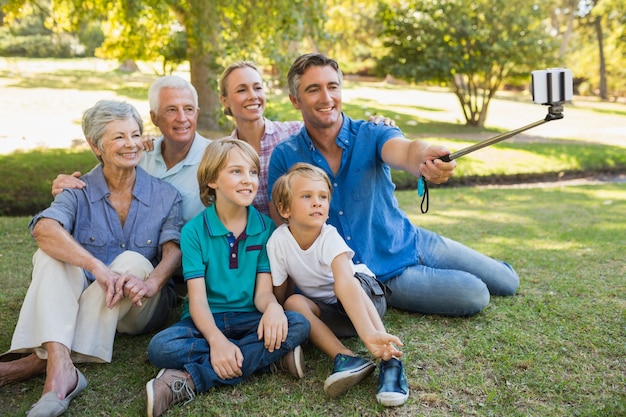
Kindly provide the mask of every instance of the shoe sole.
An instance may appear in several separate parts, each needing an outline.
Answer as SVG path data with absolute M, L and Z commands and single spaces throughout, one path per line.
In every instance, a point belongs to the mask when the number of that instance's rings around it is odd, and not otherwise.
M 304 376 L 304 366 L 303 353 L 302 349 L 300 345 L 298 345 L 294 350 L 293 355 L 294 353 L 294 362 L 296 374 L 295 376 L 299 379 L 303 378 Z
M 324 386 L 325 392 L 331 397 L 335 397 L 342 394 L 371 374 L 374 370 L 376 366 L 373 362 L 368 362 L 359 368 L 347 371 L 340 372 L 332 374 L 326 379 Z
M 154 405 L 154 384 L 155 380 L 164 374 L 166 370 L 165 367 L 158 372 L 157 376 L 146 383 L 146 403 L 147 413 L 148 417 L 153 417 Z
M 395 392 L 383 392 L 376 395 L 377 402 L 382 405 L 388 407 L 394 407 L 402 405 L 405 403 L 409 396 L 408 391 L 407 394 L 403 394 Z

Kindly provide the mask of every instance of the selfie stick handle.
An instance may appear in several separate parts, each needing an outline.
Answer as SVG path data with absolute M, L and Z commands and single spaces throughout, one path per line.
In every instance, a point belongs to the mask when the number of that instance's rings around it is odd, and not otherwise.
M 549 106 L 548 115 L 542 120 L 530 124 L 483 141 L 468 147 L 461 150 L 439 158 L 440 159 L 445 162 L 449 162 L 457 158 L 465 155 L 477 150 L 499 142 L 509 138 L 522 132 L 550 121 L 555 120 L 562 119 L 563 117 L 562 111 L 563 109 L 562 105 L 558 104 Z

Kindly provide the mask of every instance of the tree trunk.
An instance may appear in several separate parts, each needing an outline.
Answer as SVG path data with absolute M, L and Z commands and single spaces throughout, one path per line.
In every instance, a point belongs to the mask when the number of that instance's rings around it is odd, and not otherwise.
M 596 34 L 598 43 L 599 61 L 599 74 L 600 78 L 599 93 L 601 99 L 606 100 L 608 99 L 607 89 L 606 68 L 605 57 L 603 47 L 603 39 L 602 20 L 602 16 L 597 16 L 594 21 L 594 25 L 596 30 Z
M 205 134 L 209 135 L 210 132 L 215 132 L 220 130 L 219 121 L 219 114 L 221 106 L 215 82 L 217 76 L 214 63 L 209 53 L 201 55 L 191 55 L 190 64 L 190 74 L 191 82 L 197 90 L 200 111 L 198 119 L 198 125 L 197 127 L 201 134 Z

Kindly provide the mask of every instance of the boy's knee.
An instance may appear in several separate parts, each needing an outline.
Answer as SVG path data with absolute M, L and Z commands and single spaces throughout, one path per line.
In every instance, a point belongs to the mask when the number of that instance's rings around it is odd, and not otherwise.
M 286 299 L 284 305 L 285 310 L 303 312 L 311 309 L 308 307 L 308 299 L 302 295 L 298 294 L 293 294 Z
M 308 338 L 310 330 L 310 324 L 308 320 L 301 314 L 297 312 L 293 311 L 285 311 L 288 321 L 289 330 L 289 334 L 297 333 L 301 335 L 304 339 Z

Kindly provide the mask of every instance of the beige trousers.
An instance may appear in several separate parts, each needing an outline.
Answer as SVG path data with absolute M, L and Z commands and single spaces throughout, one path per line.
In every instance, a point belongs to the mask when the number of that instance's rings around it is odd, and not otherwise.
M 46 342 L 56 342 L 61 343 L 70 349 L 72 359 L 75 363 L 86 362 L 111 362 L 115 332 L 134 334 L 141 332 L 152 317 L 159 302 L 161 292 L 150 298 L 143 298 L 141 307 L 134 306 L 129 298 L 123 298 L 110 310 L 105 303 L 105 293 L 97 282 L 90 283 L 81 268 L 56 260 L 40 250 L 33 255 L 33 269 L 32 280 L 23 303 L 13 337 L 10 353 L 27 353 L 34 352 L 42 359 L 47 359 L 47 351 L 41 346 Z M 138 252 L 124 251 L 108 267 L 116 273 L 129 273 L 145 280 L 153 269 L 152 264 Z

